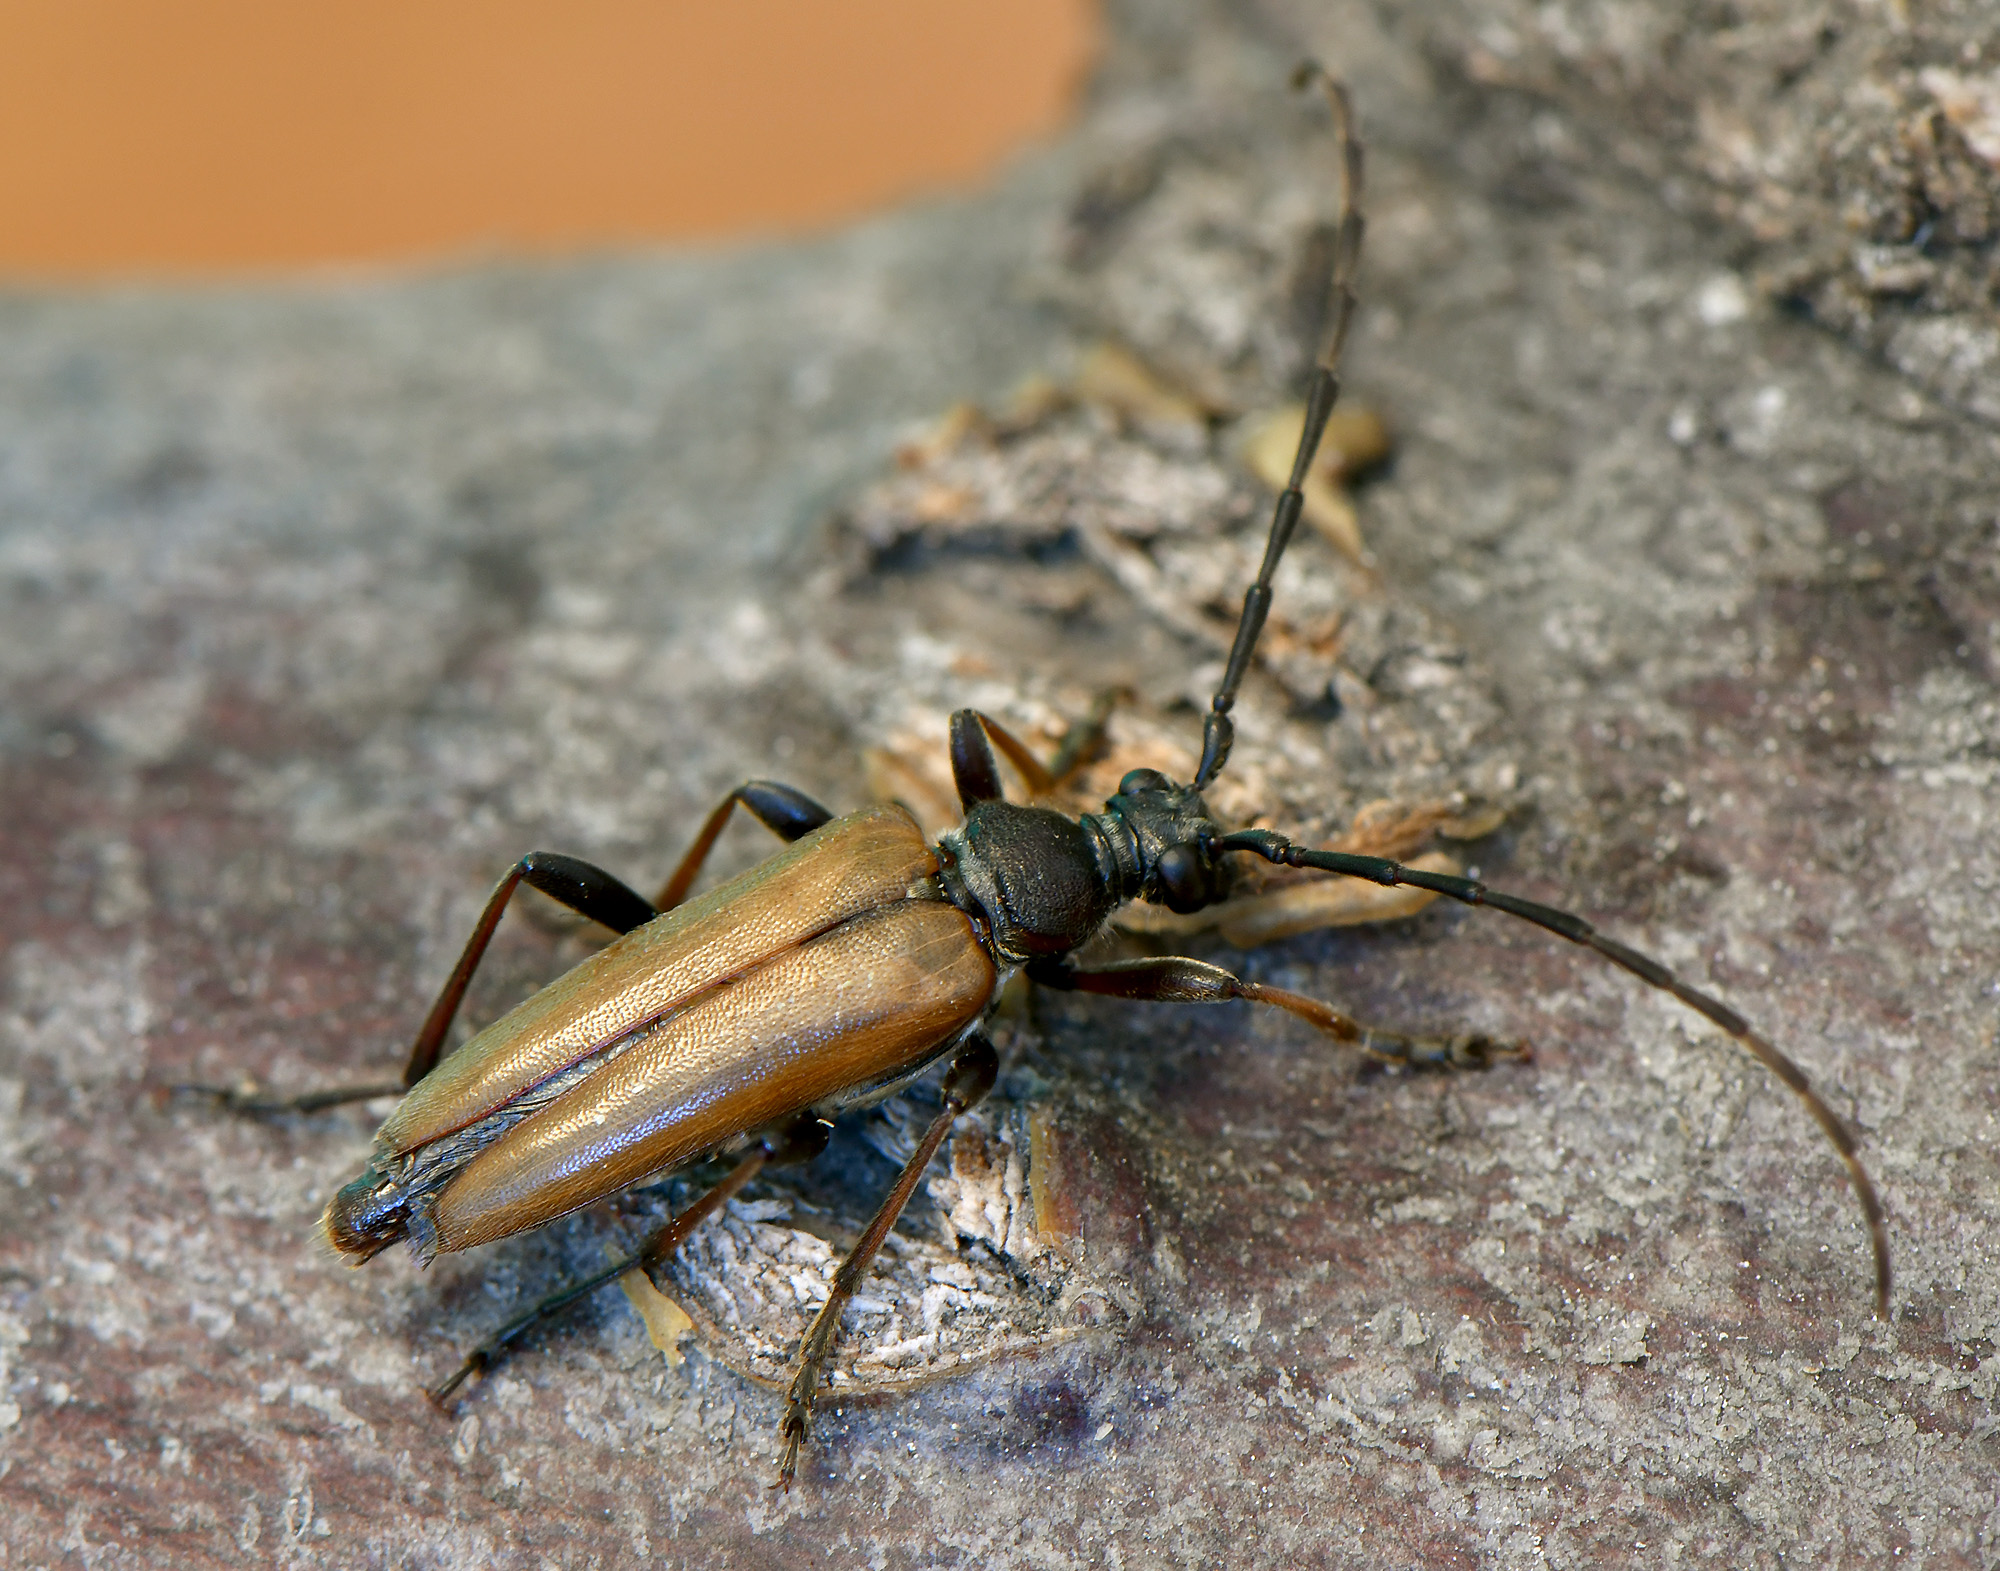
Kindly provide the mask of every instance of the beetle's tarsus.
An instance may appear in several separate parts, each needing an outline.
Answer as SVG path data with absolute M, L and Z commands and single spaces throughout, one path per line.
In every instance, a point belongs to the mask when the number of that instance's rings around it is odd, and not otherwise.
M 1456 1071 L 1485 1070 L 1500 1062 L 1528 1062 L 1533 1055 L 1526 1042 L 1506 1041 L 1477 1033 L 1458 1033 L 1447 1036 L 1418 1036 L 1366 1030 L 1359 1045 L 1361 1052 L 1380 1062 L 1398 1064 L 1414 1070 Z
M 208 1098 L 222 1110 L 246 1114 L 262 1097 L 263 1089 L 256 1081 L 246 1078 L 234 1086 L 224 1086 L 201 1083 L 175 1083 L 159 1088 L 156 1095 L 164 1099 L 186 1096 Z
M 201 1096 L 212 1100 L 220 1109 L 243 1116 L 266 1117 L 312 1113 L 347 1104 L 405 1094 L 401 1084 L 381 1083 L 328 1089 L 290 1095 L 275 1095 L 256 1081 L 248 1078 L 230 1087 L 196 1083 L 177 1083 L 163 1088 L 165 1096 Z
M 771 1487 L 789 1494 L 795 1477 L 799 1455 L 808 1433 L 808 1418 L 795 1411 L 789 1411 L 781 1424 L 782 1445 L 778 1480 Z
M 493 1349 L 483 1345 L 466 1356 L 456 1370 L 437 1386 L 426 1391 L 426 1395 L 433 1407 L 448 1417 L 451 1410 L 448 1404 L 455 1393 L 474 1375 L 483 1373 L 491 1366 Z

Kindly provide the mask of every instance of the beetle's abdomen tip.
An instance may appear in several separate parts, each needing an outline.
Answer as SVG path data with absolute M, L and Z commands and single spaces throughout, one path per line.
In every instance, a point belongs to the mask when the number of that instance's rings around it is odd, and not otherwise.
M 343 1188 L 329 1201 L 321 1221 L 323 1236 L 338 1255 L 357 1266 L 404 1236 L 407 1230 L 407 1199 L 373 1164 Z

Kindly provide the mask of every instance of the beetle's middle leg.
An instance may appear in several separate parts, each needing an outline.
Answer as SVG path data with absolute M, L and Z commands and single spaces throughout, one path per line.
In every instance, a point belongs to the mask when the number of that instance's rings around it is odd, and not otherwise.
M 738 804 L 788 844 L 825 825 L 834 817 L 828 809 L 791 787 L 768 781 L 750 781 L 731 791 L 707 818 L 676 869 L 655 898 L 654 905 L 662 912 L 673 909 L 684 900 L 728 820 Z
M 997 1080 L 999 1058 L 985 1034 L 975 1030 L 964 1040 L 943 1082 L 943 1108 L 932 1122 L 873 1219 L 837 1271 L 827 1299 L 815 1317 L 797 1355 L 781 1428 L 782 1446 L 779 1485 L 788 1492 L 795 1473 L 798 1455 L 807 1436 L 825 1363 L 837 1335 L 844 1310 L 956 1119 L 984 1098 Z
M 1034 962 L 1027 968 L 1030 978 L 1041 985 L 1138 1001 L 1210 1003 L 1241 999 L 1275 1006 L 1304 1020 L 1326 1034 L 1379 1060 L 1421 1068 L 1482 1068 L 1498 1059 L 1526 1060 L 1530 1055 L 1526 1044 L 1503 1042 L 1474 1032 L 1442 1036 L 1420 1036 L 1374 1029 L 1309 996 L 1245 980 L 1219 967 L 1184 957 L 1158 957 L 1113 963 L 1085 970 L 1061 961 Z
M 470 1351 L 451 1375 L 426 1394 L 441 1408 L 466 1380 L 491 1368 L 503 1352 L 538 1322 L 637 1268 L 650 1274 L 674 1255 L 692 1231 L 766 1168 L 809 1161 L 825 1148 L 831 1127 L 817 1117 L 805 1116 L 778 1132 L 764 1136 L 725 1176 L 647 1238 L 635 1253 L 610 1267 L 543 1298 Z
M 610 873 L 583 860 L 556 853 L 536 851 L 523 856 L 497 883 L 460 955 L 413 1042 L 400 1084 L 373 1084 L 323 1090 L 289 1097 L 270 1097 L 257 1088 L 178 1085 L 173 1091 L 211 1096 L 231 1111 L 260 1115 L 312 1111 L 407 1091 L 435 1067 L 444 1041 L 473 976 L 516 889 L 524 882 L 583 916 L 623 935 L 659 914 L 654 906 Z

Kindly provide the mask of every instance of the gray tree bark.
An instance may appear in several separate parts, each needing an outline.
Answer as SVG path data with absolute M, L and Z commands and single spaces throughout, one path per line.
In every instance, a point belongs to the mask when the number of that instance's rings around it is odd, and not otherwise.
M 1993 290 L 2000 123 L 1989 14 L 1894 7 L 1273 4 L 1231 10 L 1124 4 L 1082 123 L 987 191 L 786 247 L 250 289 L 16 293 L 0 304 L 0 1174 L 0 1558 L 6 1565 L 1083 1565 L 1996 1564 L 1995 1060 L 2000 1048 L 2000 331 Z M 1890 1322 L 1873 1321 L 1864 1234 L 1834 1156 L 1780 1085 L 1672 1002 L 1498 915 L 1450 909 L 1238 951 L 1207 933 L 1183 947 L 1387 1025 L 1530 1038 L 1534 1062 L 1452 1077 L 1387 1075 L 1261 1014 L 1008 996 L 1002 1091 L 954 1143 L 858 1310 L 798 1488 L 773 1494 L 775 1373 L 924 1106 L 894 1105 L 703 1233 L 669 1284 L 696 1326 L 674 1364 L 615 1291 L 537 1336 L 442 1419 L 420 1391 L 517 1306 L 610 1258 L 682 1191 L 649 1191 L 420 1274 L 394 1255 L 349 1273 L 313 1241 L 316 1214 L 368 1149 L 367 1111 L 251 1123 L 151 1093 L 189 1078 L 311 1086 L 392 1071 L 497 872 L 537 845 L 656 880 L 714 799 L 744 777 L 784 777 L 834 805 L 935 788 L 946 712 L 971 703 L 1041 737 L 1114 684 L 1117 758 L 1185 759 L 1268 504 L 1236 443 L 1296 383 L 1332 174 L 1323 125 L 1279 85 L 1307 51 L 1354 83 L 1371 152 L 1370 235 L 1349 393 L 1388 421 L 1394 460 L 1357 493 L 1369 567 L 1302 541 L 1218 809 L 1328 838 L 1374 801 L 1505 811 L 1496 834 L 1445 849 L 1498 885 L 1572 909 L 1725 995 L 1802 1064 L 1854 1129 L 1888 1204 L 1898 1278 Z M 960 398 L 998 410 L 1032 373 L 1070 383 L 1103 337 L 1141 356 L 1201 417 L 1052 403 L 1018 429 L 894 453 Z M 504 929 L 470 1010 L 487 1019 L 583 952 L 584 937 L 533 911 Z M 724 843 L 723 872 L 764 854 L 747 830 Z

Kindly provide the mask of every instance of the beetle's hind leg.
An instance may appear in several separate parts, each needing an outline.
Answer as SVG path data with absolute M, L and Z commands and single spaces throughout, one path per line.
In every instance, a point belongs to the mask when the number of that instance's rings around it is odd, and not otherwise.
M 333 1088 L 292 1096 L 273 1096 L 252 1081 L 233 1087 L 198 1084 L 172 1085 L 170 1093 L 208 1096 L 230 1111 L 254 1115 L 308 1113 L 348 1103 L 401 1094 L 427 1075 L 436 1063 L 471 980 L 516 889 L 524 882 L 588 919 L 623 935 L 683 901 L 733 809 L 739 804 L 789 844 L 831 820 L 831 812 L 802 793 L 782 784 L 751 781 L 731 792 L 708 817 L 676 871 L 651 903 L 610 873 L 584 860 L 542 850 L 523 856 L 496 885 L 459 958 L 413 1042 L 401 1082 Z
M 990 1041 L 977 1030 L 965 1038 L 943 1082 L 943 1108 L 931 1124 L 869 1225 L 838 1269 L 827 1299 L 810 1326 L 796 1359 L 781 1427 L 782 1449 L 778 1486 L 788 1491 L 795 1474 L 799 1453 L 807 1437 L 824 1366 L 833 1346 L 845 1308 L 956 1119 L 984 1098 L 997 1079 L 998 1057 Z
M 815 1117 L 806 1117 L 758 1143 L 717 1183 L 648 1237 L 636 1252 L 612 1266 L 544 1298 L 472 1349 L 452 1374 L 426 1394 L 441 1409 L 467 1380 L 490 1369 L 508 1347 L 541 1321 L 637 1268 L 651 1274 L 676 1253 L 692 1231 L 766 1168 L 809 1161 L 825 1147 L 831 1127 Z
M 1371 1028 L 1309 996 L 1245 980 L 1217 966 L 1183 957 L 1159 957 L 1120 962 L 1086 970 L 1061 961 L 1036 962 L 1027 968 L 1030 978 L 1041 985 L 1138 1001 L 1213 1003 L 1241 999 L 1278 1007 L 1377 1060 L 1425 1069 L 1483 1068 L 1498 1060 L 1526 1061 L 1531 1055 L 1526 1043 L 1504 1042 L 1475 1032 L 1427 1037 Z
M 261 1115 L 303 1113 L 406 1091 L 432 1070 L 471 980 L 516 889 L 524 882 L 583 916 L 623 935 L 659 914 L 654 906 L 611 874 L 584 860 L 539 850 L 522 857 L 496 885 L 458 959 L 413 1042 L 400 1084 L 377 1083 L 324 1090 L 286 1097 L 269 1095 L 253 1084 L 236 1087 L 187 1084 L 170 1087 L 172 1093 L 209 1096 L 231 1111 Z

